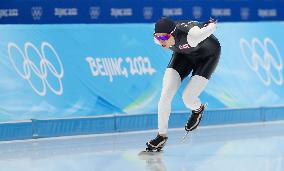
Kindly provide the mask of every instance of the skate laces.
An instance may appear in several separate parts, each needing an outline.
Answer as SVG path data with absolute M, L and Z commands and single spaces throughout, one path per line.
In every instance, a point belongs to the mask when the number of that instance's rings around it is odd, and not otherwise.
M 192 111 L 192 114 L 187 123 L 187 127 L 192 125 L 196 123 L 196 120 L 201 114 L 204 109 L 204 108 L 203 104 L 200 108 L 194 111 Z
M 154 139 L 157 140 L 164 139 L 164 137 L 159 135 L 156 135 L 158 136 Z
M 200 108 L 192 111 L 193 114 L 198 114 L 204 110 L 204 105 L 201 105 Z

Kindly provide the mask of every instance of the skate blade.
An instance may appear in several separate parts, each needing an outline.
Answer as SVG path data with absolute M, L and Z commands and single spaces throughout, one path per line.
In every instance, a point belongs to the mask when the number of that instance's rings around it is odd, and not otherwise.
M 139 151 L 138 156 L 146 156 L 144 155 L 149 156 L 153 156 L 163 152 L 163 150 L 158 151 L 156 150 L 144 150 L 140 152 Z
M 163 151 L 162 150 L 160 151 L 150 151 L 145 150 L 141 151 L 138 155 L 139 159 L 141 160 L 145 160 L 154 159 L 161 158 L 163 154 L 162 155 Z
M 206 109 L 208 105 L 207 101 L 204 105 L 204 109 Z
M 185 142 L 189 137 L 189 132 L 191 131 L 187 131 L 183 137 L 182 138 L 181 142 L 184 143 L 185 143 Z
M 138 155 L 148 154 L 153 155 L 151 154 L 159 153 L 163 152 L 163 150 L 157 151 L 158 150 L 152 151 L 144 150 L 140 152 L 139 153 Z
M 183 137 L 182 138 L 181 142 L 183 143 L 187 142 L 186 141 L 189 137 L 189 135 L 188 135 L 190 131 L 187 131 Z M 204 106 L 204 111 L 208 105 L 208 103 L 205 103 Z

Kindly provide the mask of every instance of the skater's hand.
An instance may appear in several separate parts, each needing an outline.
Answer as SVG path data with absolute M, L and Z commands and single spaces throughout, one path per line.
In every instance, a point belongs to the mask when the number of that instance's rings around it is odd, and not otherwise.
M 217 24 L 218 20 L 216 19 L 214 19 L 211 17 L 210 16 L 209 23 L 213 23 Z
M 210 17 L 209 21 L 207 21 L 209 22 L 204 25 L 205 27 L 209 25 L 211 23 L 217 24 L 218 20 L 216 18 L 216 20 L 211 17 Z

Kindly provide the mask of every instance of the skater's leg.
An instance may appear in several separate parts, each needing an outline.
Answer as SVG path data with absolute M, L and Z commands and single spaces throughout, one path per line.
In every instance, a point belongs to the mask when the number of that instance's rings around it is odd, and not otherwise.
M 190 110 L 195 110 L 199 109 L 201 105 L 201 100 L 200 102 L 199 96 L 203 91 L 208 83 L 208 79 L 207 79 L 203 77 L 198 75 L 193 75 L 195 76 L 192 76 L 185 88 L 182 95 L 183 100 L 187 108 L 192 109 Z
M 169 63 L 163 79 L 163 85 L 160 100 L 158 106 L 158 130 L 159 134 L 165 136 L 167 133 L 169 116 L 171 111 L 171 106 L 172 100 L 178 89 L 180 85 L 182 80 L 189 75 L 189 74 L 192 70 L 192 63 L 188 61 L 187 57 L 182 54 L 174 53 L 170 62 Z
M 195 67 L 193 70 L 192 76 L 185 89 L 183 93 L 183 100 L 186 106 L 192 110 L 196 110 L 200 108 L 201 104 L 199 97 L 198 99 L 199 96 L 204 90 L 211 76 L 215 70 L 220 58 L 220 52 L 218 51 L 217 53 L 210 56 L 205 60 L 201 60 L 197 62 Z
M 191 131 L 195 129 L 196 129 L 200 122 L 206 105 L 202 105 L 200 101 L 199 96 L 204 90 L 207 84 L 219 61 L 219 57 L 220 53 L 219 52 L 209 57 L 205 60 L 201 60 L 197 63 L 195 68 L 194 68 L 192 76 L 183 93 L 183 100 L 186 106 L 192 110 L 192 113 L 187 122 L 185 126 L 185 130 L 187 131 Z
M 179 74 L 175 69 L 171 68 L 167 68 L 165 72 L 163 80 L 163 84 L 162 88 L 161 95 L 158 106 L 158 129 L 159 135 L 166 136 L 168 128 L 168 122 L 171 110 L 171 106 L 172 100 L 176 93 L 181 83 L 181 79 Z
M 151 140 L 146 143 L 148 151 L 149 150 L 161 150 L 164 146 L 168 138 L 167 135 L 168 127 L 168 123 L 171 110 L 171 104 L 174 97 L 177 91 L 180 86 L 181 82 L 192 70 L 192 63 L 190 63 L 186 57 L 182 54 L 174 53 L 170 62 L 167 69 L 166 70 L 164 75 L 162 88 L 161 95 L 158 106 L 158 133 L 157 137 Z
M 186 106 L 192 110 L 192 113 L 187 122 L 185 126 L 185 130 L 187 131 L 191 131 L 195 129 L 199 124 L 201 120 L 203 111 L 204 111 L 205 107 L 205 106 L 201 104 L 199 97 L 199 96 L 205 88 L 208 82 L 209 81 L 205 78 L 201 76 L 195 75 L 196 76 L 192 76 L 190 80 L 186 86 L 184 91 L 183 94 L 183 100 Z

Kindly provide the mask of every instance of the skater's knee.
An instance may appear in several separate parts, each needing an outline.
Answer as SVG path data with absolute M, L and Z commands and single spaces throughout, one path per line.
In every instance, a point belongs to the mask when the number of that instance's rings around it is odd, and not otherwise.
M 191 94 L 186 92 L 185 90 L 182 95 L 182 98 L 184 103 L 188 108 L 192 108 L 195 104 L 195 102 L 198 97 L 195 96 Z
M 176 90 L 176 88 L 171 85 L 167 84 L 169 85 L 165 85 L 162 87 L 161 96 L 162 97 L 173 96 L 175 94 Z
M 182 100 L 183 98 L 184 103 L 190 103 L 194 101 L 197 97 L 194 95 L 188 92 L 184 91 L 182 95 Z
M 164 113 L 162 112 L 160 111 L 166 111 L 166 112 L 170 110 L 171 106 L 171 101 L 164 100 L 160 100 L 158 104 L 158 109 L 160 112 L 158 113 Z
M 163 87 L 160 98 L 159 103 L 163 103 L 170 104 L 176 93 L 176 90 L 175 90 L 170 87 Z

